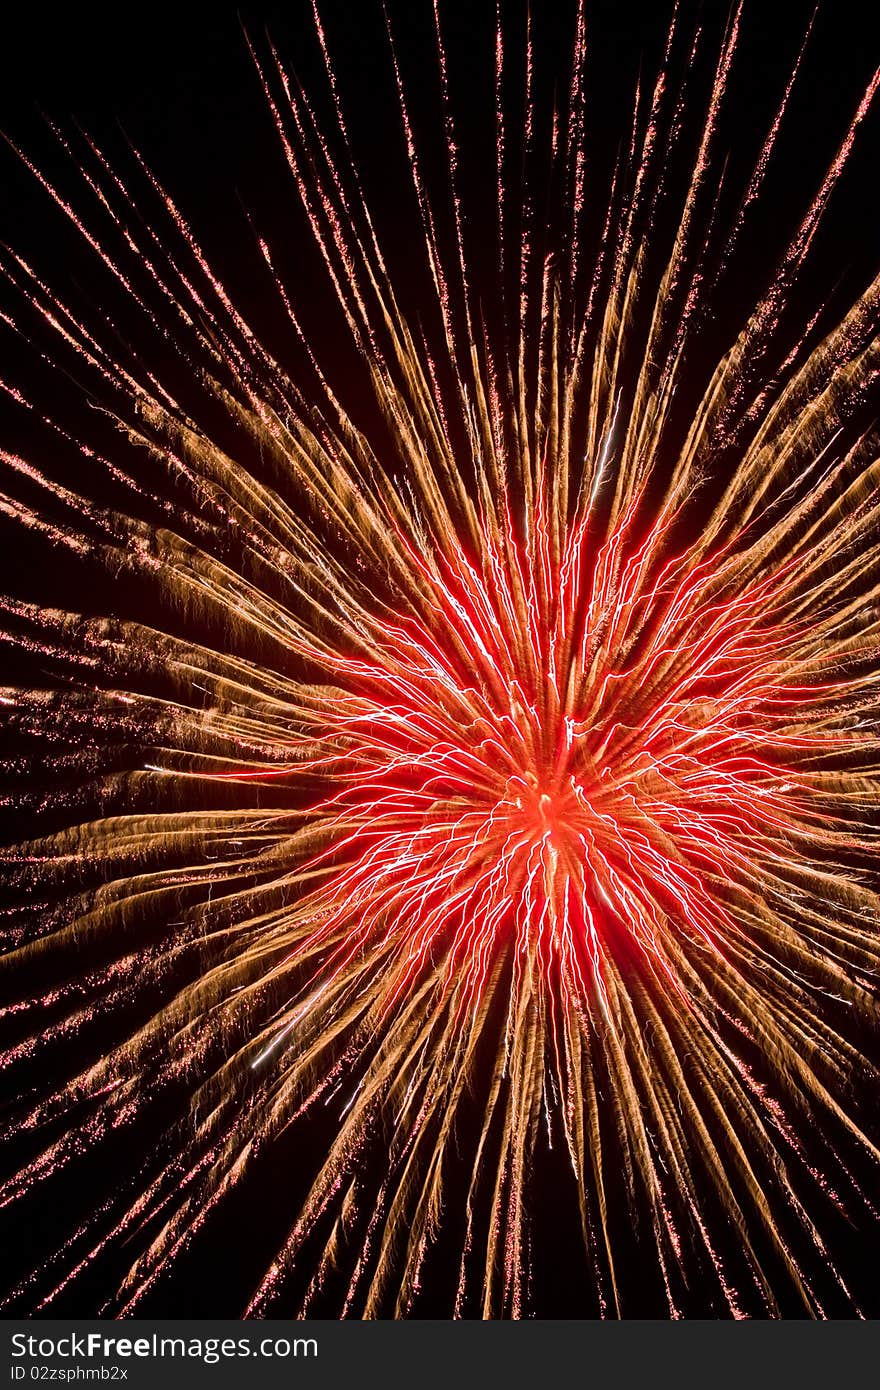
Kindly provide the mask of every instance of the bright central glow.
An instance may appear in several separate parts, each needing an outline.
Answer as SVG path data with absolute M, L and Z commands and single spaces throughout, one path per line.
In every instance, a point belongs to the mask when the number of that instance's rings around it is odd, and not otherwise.
M 546 783 L 539 783 L 534 776 L 526 777 L 516 790 L 515 804 L 517 811 L 521 812 L 529 836 L 534 839 L 552 843 L 556 849 L 562 849 L 565 843 L 572 838 L 574 825 L 579 809 L 571 778 L 567 778 L 561 789 Z

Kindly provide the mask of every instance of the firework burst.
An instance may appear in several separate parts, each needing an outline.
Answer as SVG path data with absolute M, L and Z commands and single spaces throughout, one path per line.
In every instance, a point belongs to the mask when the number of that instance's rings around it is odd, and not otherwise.
M 149 623 L 6 602 L 7 638 L 53 676 L 47 688 L 5 691 L 8 717 L 51 763 L 55 780 L 32 808 L 61 825 L 5 853 L 25 903 L 12 917 L 5 971 L 17 980 L 8 1074 L 54 1078 L 21 1106 L 10 1130 L 25 1156 L 3 1188 L 4 1203 L 27 1202 L 112 1159 L 120 1135 L 150 1153 L 92 1200 L 11 1296 L 31 1308 L 63 1307 L 94 1268 L 119 1272 L 104 1310 L 132 1315 L 285 1133 L 309 1135 L 294 1165 L 297 1201 L 247 1313 L 323 1308 L 365 1317 L 415 1312 L 437 1248 L 455 1253 L 446 1312 L 490 1316 L 526 1314 L 547 1151 L 552 1153 L 584 1246 L 583 1311 L 627 1313 L 629 1220 L 672 1316 L 693 1307 L 695 1280 L 707 1283 L 701 1308 L 775 1314 L 792 1288 L 813 1315 L 856 1302 L 823 1241 L 822 1218 L 871 1210 L 861 1173 L 880 1157 L 857 1104 L 877 1083 L 858 1041 L 876 1017 L 877 899 L 869 884 L 878 775 L 878 459 L 859 421 L 878 374 L 878 281 L 831 327 L 818 320 L 794 340 L 783 331 L 792 288 L 878 85 L 874 77 L 770 284 L 717 364 L 706 362 L 705 324 L 767 175 L 798 71 L 787 86 L 733 220 L 718 225 L 718 129 L 738 51 L 741 10 L 732 12 L 715 51 L 706 108 L 671 238 L 663 232 L 671 164 L 688 143 L 683 85 L 709 41 L 674 16 L 657 81 L 638 96 L 601 225 L 590 234 L 585 107 L 588 13 L 574 13 L 571 80 L 543 122 L 531 28 L 518 55 L 499 21 L 495 46 L 495 285 L 474 284 L 449 62 L 438 8 L 433 13 L 450 185 L 435 189 L 423 162 L 392 24 L 389 47 L 430 287 L 419 322 L 404 310 L 368 204 L 322 22 L 314 23 L 333 103 L 329 130 L 268 41 L 252 57 L 306 218 L 370 385 L 368 428 L 317 353 L 267 240 L 257 240 L 294 339 L 295 369 L 278 363 L 232 300 L 177 206 L 136 152 L 137 187 L 85 136 L 74 150 L 91 214 L 33 171 L 96 257 L 139 346 L 106 311 L 82 312 L 14 251 L 3 252 L 2 274 L 19 296 L 6 324 L 79 382 L 101 413 L 90 436 L 45 417 L 44 428 L 131 500 L 115 510 L 8 453 L 6 511 L 57 549 L 149 595 Z M 504 116 L 520 63 L 527 87 L 523 130 Z M 5 383 L 18 406 L 44 419 L 43 398 Z

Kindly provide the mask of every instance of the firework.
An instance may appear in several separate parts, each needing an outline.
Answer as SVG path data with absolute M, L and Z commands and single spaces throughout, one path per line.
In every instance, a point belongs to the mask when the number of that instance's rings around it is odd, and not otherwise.
M 95 1268 L 117 1272 L 105 1312 L 134 1314 L 285 1133 L 320 1136 L 293 1164 L 291 1209 L 246 1311 L 405 1316 L 417 1308 L 437 1248 L 456 1254 L 446 1312 L 517 1317 L 530 1310 L 531 1245 L 541 1243 L 539 1170 L 561 1172 L 584 1250 L 583 1311 L 626 1314 L 630 1221 L 672 1316 L 688 1308 L 696 1278 L 707 1282 L 701 1308 L 776 1314 L 792 1288 L 813 1315 L 856 1302 L 823 1241 L 823 1220 L 871 1210 L 861 1173 L 880 1157 L 857 1103 L 877 1082 L 858 1042 L 876 1018 L 877 898 L 869 885 L 878 752 L 877 458 L 859 415 L 878 376 L 878 281 L 831 327 L 819 317 L 794 342 L 783 332 L 791 291 L 879 82 L 875 76 L 772 281 L 717 364 L 706 366 L 705 322 L 764 184 L 798 71 L 787 86 L 733 222 L 718 226 L 718 130 L 738 52 L 740 11 L 732 13 L 717 48 L 707 106 L 671 239 L 663 231 L 670 165 L 688 139 L 682 83 L 709 39 L 686 34 L 676 10 L 657 81 L 638 97 L 601 226 L 589 233 L 586 95 L 588 12 L 574 13 L 571 80 L 558 110 L 542 123 L 531 28 L 521 56 L 496 27 L 495 285 L 474 282 L 449 62 L 438 8 L 433 13 L 450 185 L 436 189 L 424 166 L 392 24 L 389 46 L 431 291 L 418 318 L 404 311 L 369 208 L 327 38 L 314 15 L 334 116 L 328 130 L 269 42 L 252 55 L 293 182 L 372 392 L 366 426 L 315 349 L 267 240 L 257 240 L 292 333 L 296 370 L 271 355 L 219 279 L 180 210 L 139 154 L 130 180 L 85 136 L 72 152 L 83 178 L 82 211 L 30 166 L 90 249 L 141 336 L 129 348 L 110 311 L 85 315 L 17 252 L 4 252 L 3 276 L 20 296 L 8 322 L 101 405 L 101 428 L 82 438 L 47 416 L 44 427 L 131 501 L 112 511 L 9 453 L 7 511 L 62 552 L 148 594 L 155 625 L 7 602 L 8 637 L 52 675 L 49 687 L 5 692 L 9 717 L 48 754 L 55 781 L 33 808 L 63 826 L 6 852 L 27 902 L 12 922 L 6 970 L 27 981 L 5 1066 L 56 1078 L 23 1104 L 11 1130 L 27 1156 L 2 1189 L 5 1203 L 27 1202 L 126 1148 L 149 1152 L 90 1203 L 11 1297 L 33 1309 L 59 1306 Z M 524 57 L 526 127 L 505 120 L 504 90 Z M 46 408 L 12 383 L 4 389 L 41 420 Z M 557 191 L 549 218 L 538 214 L 544 184 Z

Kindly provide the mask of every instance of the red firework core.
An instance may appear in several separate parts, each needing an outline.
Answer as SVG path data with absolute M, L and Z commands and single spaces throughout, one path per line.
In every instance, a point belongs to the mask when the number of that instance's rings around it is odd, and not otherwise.
M 534 774 L 528 774 L 523 778 L 514 778 L 509 785 L 509 801 L 498 810 L 506 811 L 512 824 L 520 819 L 525 834 L 532 843 L 546 844 L 558 850 L 568 847 L 576 836 L 575 827 L 579 812 L 579 798 L 572 777 L 540 778 Z

